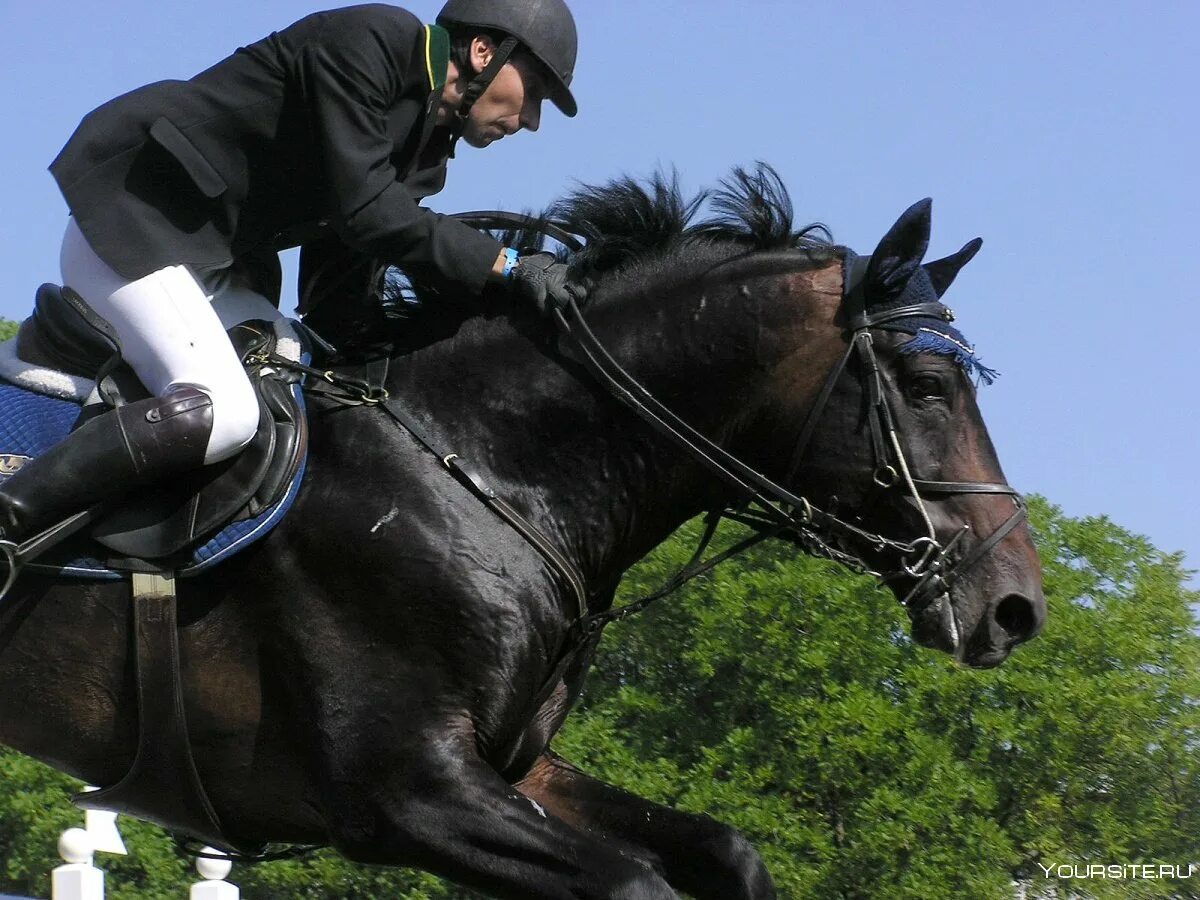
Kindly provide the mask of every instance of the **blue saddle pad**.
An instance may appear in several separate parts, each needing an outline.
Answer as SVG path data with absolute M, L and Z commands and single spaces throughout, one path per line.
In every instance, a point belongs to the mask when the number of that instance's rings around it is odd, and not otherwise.
M 79 403 L 36 393 L 0 380 L 0 480 L 7 478 L 25 461 L 35 458 L 65 438 L 70 433 L 82 410 Z M 281 499 L 255 517 L 234 522 L 192 551 L 190 562 L 177 568 L 176 576 L 185 577 L 199 574 L 263 538 L 283 519 L 297 496 L 306 467 L 306 457 L 300 461 L 295 475 Z M 27 568 L 83 578 L 119 579 L 128 577 L 128 572 L 108 567 L 95 559 L 84 556 L 61 564 L 31 563 Z M 305 409 L 301 385 L 292 386 L 293 395 L 301 412 Z

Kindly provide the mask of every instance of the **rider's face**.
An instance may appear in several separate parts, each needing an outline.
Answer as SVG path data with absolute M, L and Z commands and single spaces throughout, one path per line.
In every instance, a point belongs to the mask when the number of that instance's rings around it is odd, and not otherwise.
M 463 135 L 465 141 L 473 147 L 484 147 L 523 128 L 535 132 L 540 124 L 541 106 L 546 94 L 546 86 L 538 65 L 530 56 L 519 53 L 509 59 L 497 74 L 493 81 L 471 109 Z M 478 72 L 490 62 L 494 48 L 487 39 L 477 39 L 471 59 Z

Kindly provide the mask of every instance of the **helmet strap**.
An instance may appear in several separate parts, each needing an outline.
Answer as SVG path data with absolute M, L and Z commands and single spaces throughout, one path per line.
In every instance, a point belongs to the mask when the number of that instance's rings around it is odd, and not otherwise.
M 488 88 L 500 70 L 509 59 L 519 44 L 516 38 L 507 37 L 499 45 L 488 64 L 467 86 L 462 102 L 456 112 L 456 117 L 452 127 L 451 156 L 453 156 L 454 146 L 462 135 L 470 112 L 476 102 Z

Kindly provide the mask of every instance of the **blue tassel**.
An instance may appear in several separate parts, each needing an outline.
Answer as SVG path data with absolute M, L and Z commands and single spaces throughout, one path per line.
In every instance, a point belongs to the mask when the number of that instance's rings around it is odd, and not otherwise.
M 907 355 L 925 353 L 932 353 L 952 356 L 969 376 L 977 376 L 981 382 L 991 385 L 999 374 L 996 370 L 983 365 L 976 356 L 974 348 L 947 335 L 922 327 L 914 337 L 900 348 L 900 352 Z

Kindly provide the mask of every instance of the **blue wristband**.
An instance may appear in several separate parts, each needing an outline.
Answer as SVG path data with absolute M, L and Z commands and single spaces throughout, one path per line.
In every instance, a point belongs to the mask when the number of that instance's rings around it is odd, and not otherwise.
M 519 262 L 519 254 L 517 250 L 512 248 L 504 248 L 505 261 L 501 276 L 506 279 L 510 279 L 514 270 Z

